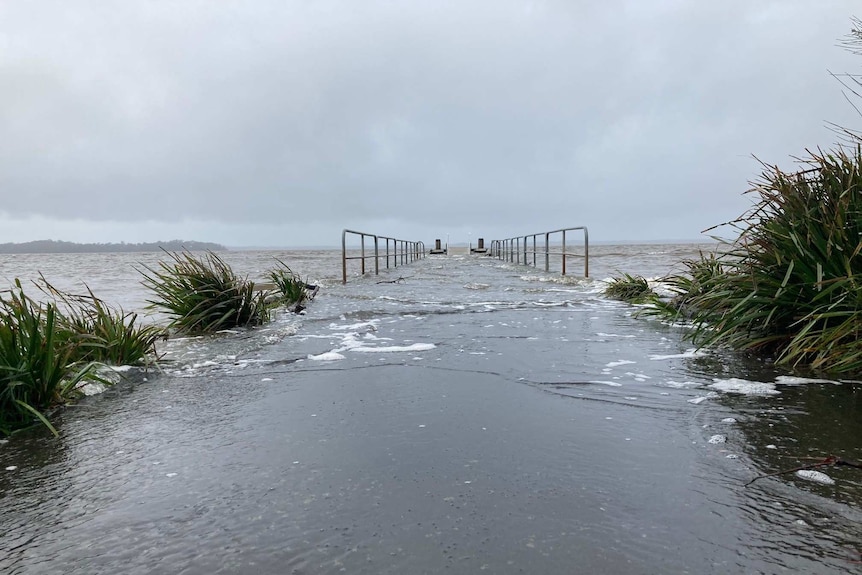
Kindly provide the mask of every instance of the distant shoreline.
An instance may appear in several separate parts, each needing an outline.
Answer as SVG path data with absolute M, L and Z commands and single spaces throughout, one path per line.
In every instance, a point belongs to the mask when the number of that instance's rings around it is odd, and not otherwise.
M 21 243 L 6 243 L 0 244 L 0 254 L 35 254 L 92 253 L 121 253 L 171 251 L 227 251 L 226 247 L 216 243 L 180 240 L 176 240 L 141 243 L 80 243 L 52 240 L 39 240 Z

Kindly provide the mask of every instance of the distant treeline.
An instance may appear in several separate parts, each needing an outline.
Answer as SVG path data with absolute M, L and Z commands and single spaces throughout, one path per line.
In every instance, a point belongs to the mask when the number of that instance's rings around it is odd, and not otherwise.
M 86 253 L 109 252 L 156 252 L 162 250 L 177 252 L 182 250 L 197 251 L 224 251 L 228 249 L 217 243 L 177 240 L 161 242 L 141 243 L 79 243 L 50 240 L 39 240 L 29 242 L 0 244 L 0 254 L 47 253 Z

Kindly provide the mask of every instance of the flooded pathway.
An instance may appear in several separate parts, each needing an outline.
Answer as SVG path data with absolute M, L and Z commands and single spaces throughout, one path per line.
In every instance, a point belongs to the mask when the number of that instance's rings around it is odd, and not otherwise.
M 860 573 L 862 477 L 854 470 L 828 470 L 833 486 L 788 476 L 744 484 L 759 474 L 779 469 L 794 456 L 829 454 L 860 458 L 860 396 L 851 384 L 799 384 L 758 363 L 692 352 L 681 338 L 680 329 L 632 316 L 631 307 L 604 299 L 596 282 L 558 279 L 494 262 L 465 257 L 422 261 L 384 277 L 326 286 L 296 334 L 253 347 L 230 340 L 183 364 L 179 353 L 158 372 L 142 373 L 65 411 L 58 419 L 59 440 L 37 430 L 0 444 L 0 481 L 0 572 L 12 574 L 59 573 L 477 573 Z M 402 276 L 402 283 L 378 284 Z

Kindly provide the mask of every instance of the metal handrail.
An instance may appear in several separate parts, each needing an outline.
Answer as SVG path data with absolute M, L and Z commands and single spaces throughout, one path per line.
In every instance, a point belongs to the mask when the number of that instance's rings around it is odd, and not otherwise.
M 385 258 L 385 263 L 387 270 L 390 266 L 390 257 L 394 267 L 397 267 L 400 259 L 402 265 L 412 262 L 425 256 L 425 250 L 424 243 L 420 241 L 409 241 L 347 229 L 343 229 L 342 236 L 342 263 L 343 283 L 347 284 L 347 261 L 357 259 L 361 260 L 361 275 L 366 275 L 365 264 L 366 259 L 374 259 L 374 273 L 378 276 L 380 267 L 380 258 Z M 348 233 L 360 236 L 361 256 L 347 256 L 346 238 Z M 366 255 L 365 237 L 373 238 L 374 244 L 374 255 Z M 380 255 L 380 240 L 385 240 L 385 255 Z M 390 253 L 390 241 L 394 250 Z
M 582 226 L 559 229 L 543 232 L 512 237 L 504 240 L 491 240 L 490 255 L 499 259 L 513 263 L 537 266 L 537 254 L 544 254 L 546 272 L 550 272 L 550 255 L 561 256 L 562 266 L 561 275 L 566 276 L 566 262 L 568 257 L 580 257 L 581 254 L 566 251 L 566 232 L 582 230 L 584 239 L 584 277 L 589 277 L 589 239 L 587 227 Z M 558 233 L 562 235 L 561 251 L 550 251 L 550 236 Z M 544 236 L 544 247 L 542 251 L 537 250 L 537 243 L 535 239 L 539 236 Z M 528 251 L 528 241 L 532 237 L 532 249 Z M 528 254 L 532 254 L 532 263 L 528 259 Z

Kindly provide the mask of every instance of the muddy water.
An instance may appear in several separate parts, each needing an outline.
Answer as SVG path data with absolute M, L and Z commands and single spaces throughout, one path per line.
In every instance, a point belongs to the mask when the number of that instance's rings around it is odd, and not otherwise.
M 758 361 L 691 350 L 679 328 L 632 316 L 634 308 L 602 298 L 600 282 L 568 279 L 483 258 L 456 256 L 421 261 L 383 275 L 337 283 L 338 259 L 308 255 L 308 274 L 326 286 L 303 318 L 282 317 L 265 329 L 173 343 L 160 369 L 138 374 L 58 415 L 59 440 L 35 429 L 0 444 L 0 570 L 5 573 L 460 573 L 842 573 L 860 571 L 862 471 L 846 468 L 823 468 L 832 485 L 788 474 L 749 482 L 752 478 L 828 455 L 860 460 L 860 392 L 852 383 L 807 381 Z M 688 248 L 621 247 L 606 253 L 607 270 L 660 275 Z

